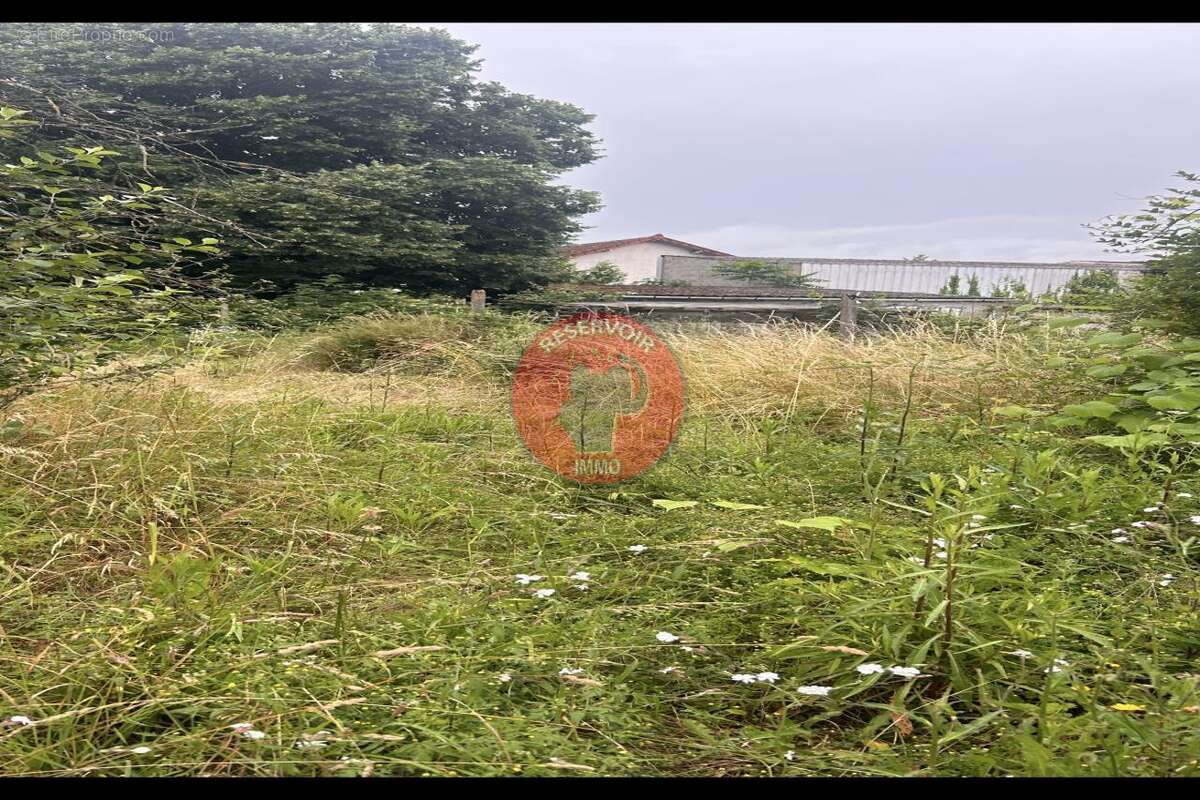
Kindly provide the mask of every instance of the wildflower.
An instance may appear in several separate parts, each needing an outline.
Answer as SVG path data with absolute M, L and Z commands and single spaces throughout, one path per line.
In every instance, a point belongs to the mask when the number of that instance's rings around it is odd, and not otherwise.
M 754 684 L 757 680 L 757 676 L 752 674 L 742 674 L 734 674 L 730 677 L 733 681 L 745 684 Z
M 1127 543 L 1130 541 L 1130 537 L 1124 535 L 1112 537 L 1111 541 L 1115 543 Z
M 263 732 L 255 729 L 251 723 L 237 723 L 230 727 L 243 737 L 248 739 L 257 740 L 265 738 L 266 734 Z
M 855 667 L 856 671 L 863 675 L 878 674 L 884 672 L 884 668 L 879 663 L 863 663 L 865 664 L 860 664 Z
M 666 643 L 671 643 L 679 641 L 680 637 L 665 631 L 656 632 L 656 639 L 661 642 Z
M 1200 515 L 1192 515 L 1189 519 L 1191 523 L 1196 525 L 1200 525 Z
M 1173 575 L 1168 573 L 1169 574 L 1164 574 L 1158 582 L 1158 586 L 1164 587 L 1169 586 L 1175 579 Z
M 1145 513 L 1156 513 L 1160 508 L 1156 505 L 1148 507 L 1141 509 Z
M 128 752 L 136 754 L 146 754 L 151 752 L 151 748 L 147 746 L 139 746 L 132 749 Z
M 638 544 L 627 547 L 627 550 L 633 553 L 638 554 L 644 552 L 647 548 L 645 545 Z
M 660 673 L 665 674 L 669 674 L 678 671 L 678 667 L 674 666 L 669 666 L 659 670 Z
M 1114 710 L 1125 712 L 1137 712 L 1146 710 L 1146 706 L 1142 705 L 1123 703 L 1117 703 L 1110 706 Z
M 797 691 L 799 694 L 811 696 L 827 696 L 835 687 L 816 685 L 806 685 L 798 688 Z
M 569 580 L 581 581 L 585 582 L 590 581 L 591 577 L 589 572 L 583 571 L 578 571 L 569 576 Z
M 25 726 L 29 726 L 33 724 L 33 720 L 27 716 L 23 715 L 14 715 L 9 718 L 8 722 L 13 725 Z
M 942 550 L 935 553 L 936 557 L 942 559 L 947 559 L 948 555 L 946 551 Z
M 559 670 L 559 675 L 570 675 L 572 676 L 582 674 L 584 670 L 581 668 L 572 668 L 564 667 Z
M 529 575 L 521 573 L 515 576 L 517 582 L 521 585 L 527 585 L 532 582 L 544 580 L 544 576 L 538 575 Z
M 921 674 L 919 668 L 912 667 L 892 666 L 887 669 L 892 673 L 892 674 L 907 678 L 914 678 Z
M 546 588 L 535 590 L 534 596 L 540 599 L 548 599 L 556 593 L 556 590 L 551 588 Z
M 1044 669 L 1043 672 L 1048 673 L 1059 673 L 1063 671 L 1063 667 L 1067 667 L 1070 666 L 1069 662 L 1062 659 L 1054 659 L 1054 664 Z
M 789 750 L 784 753 L 784 758 L 789 761 L 795 760 L 795 750 Z
M 774 684 L 780 677 L 777 673 L 767 671 L 759 673 L 755 676 L 758 681 Z
M 939 548 L 946 548 L 946 540 L 942 538 L 934 538 L 932 541 L 935 546 Z
M 586 591 L 590 589 L 589 584 L 585 583 L 577 583 L 579 584 L 574 584 L 574 588 L 580 591 Z
M 1023 659 L 1031 657 L 1035 654 L 1027 650 L 1022 649 L 1018 649 L 1013 651 L 1010 651 L 1006 654 L 1017 656 Z
M 1115 534 L 1122 534 L 1127 533 L 1126 529 L 1122 528 L 1115 528 L 1110 531 L 1110 533 Z
M 502 683 L 510 682 L 512 679 L 512 675 L 506 672 L 499 675 L 497 680 Z
M 295 743 L 295 747 L 298 749 L 317 749 L 327 747 L 328 742 L 320 740 L 302 740 Z
M 1138 528 L 1142 528 L 1146 527 L 1149 523 L 1145 521 L 1136 521 L 1131 523 L 1132 527 Z

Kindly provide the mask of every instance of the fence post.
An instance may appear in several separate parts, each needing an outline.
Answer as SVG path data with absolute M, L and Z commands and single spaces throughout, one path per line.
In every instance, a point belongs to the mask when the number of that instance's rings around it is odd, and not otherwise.
M 472 312 L 476 313 L 484 311 L 486 303 L 486 292 L 482 289 L 477 289 L 471 291 L 470 300 L 470 307 Z
M 844 293 L 841 297 L 841 303 L 839 315 L 839 330 L 841 337 L 850 341 L 854 338 L 857 326 L 857 313 L 858 307 L 856 295 L 849 293 Z

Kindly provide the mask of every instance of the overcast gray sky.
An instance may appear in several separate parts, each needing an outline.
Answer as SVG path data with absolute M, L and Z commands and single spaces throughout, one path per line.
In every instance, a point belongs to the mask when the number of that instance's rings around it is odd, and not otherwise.
M 907 257 L 920 253 L 943 259 L 1023 260 L 1122 259 L 1095 246 L 1081 225 L 1112 213 L 1136 212 L 1144 195 L 1163 191 L 1179 168 L 1200 172 L 1200 24 L 599 24 L 449 23 L 435 25 L 479 46 L 483 78 L 501 82 L 513 90 L 570 102 L 597 116 L 591 128 L 604 140 L 604 158 L 567 174 L 565 183 L 601 192 L 605 209 L 587 218 L 582 242 L 660 233 L 738 254 L 810 257 Z

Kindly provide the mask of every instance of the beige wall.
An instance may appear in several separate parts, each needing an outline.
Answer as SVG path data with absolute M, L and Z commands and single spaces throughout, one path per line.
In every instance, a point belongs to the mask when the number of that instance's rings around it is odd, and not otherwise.
M 571 257 L 571 261 L 578 269 L 589 269 L 604 261 L 614 263 L 626 273 L 625 283 L 633 283 L 648 279 L 657 279 L 657 270 L 658 256 L 663 254 L 676 255 L 690 255 L 687 249 L 663 243 L 650 242 L 621 246 L 605 252 L 593 253 Z

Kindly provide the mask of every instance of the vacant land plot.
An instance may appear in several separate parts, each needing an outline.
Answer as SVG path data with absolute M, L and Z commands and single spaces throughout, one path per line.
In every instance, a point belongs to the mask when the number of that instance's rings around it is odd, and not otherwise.
M 49 389 L 11 408 L 0 441 L 0 771 L 14 775 L 1200 775 L 1200 618 L 1196 560 L 1200 485 L 1188 456 L 1135 459 L 997 407 L 1046 412 L 1088 398 L 1093 381 L 1067 364 L 1079 339 L 984 330 L 959 338 L 929 330 L 847 342 L 787 327 L 667 335 L 687 373 L 689 412 L 672 452 L 650 472 L 617 487 L 576 487 L 538 466 L 520 444 L 508 411 L 508 372 L 534 327 L 485 315 L 487 325 L 418 315 L 348 323 L 332 330 L 270 341 L 232 332 L 194 341 L 178 369 L 148 379 Z

